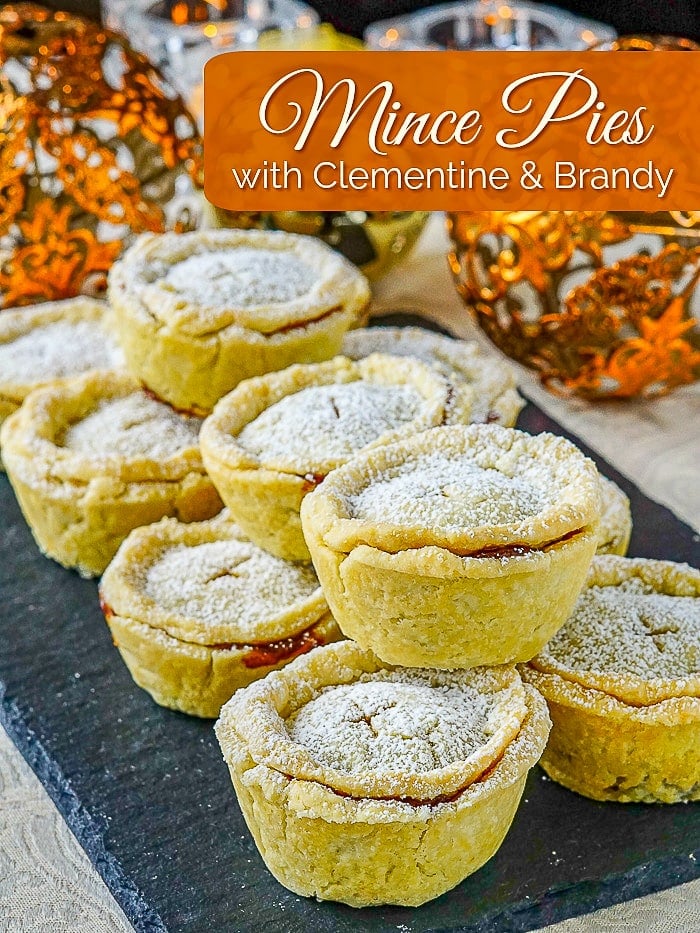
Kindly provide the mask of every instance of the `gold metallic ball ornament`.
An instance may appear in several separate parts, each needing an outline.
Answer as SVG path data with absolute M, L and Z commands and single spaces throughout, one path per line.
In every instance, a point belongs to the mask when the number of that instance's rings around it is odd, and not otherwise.
M 357 266 L 371 280 L 377 280 L 406 256 L 417 240 L 429 216 L 427 212 L 396 211 L 392 212 L 308 212 L 292 211 L 270 212 L 237 212 L 214 208 L 214 222 L 219 226 L 277 230 L 320 237 L 326 243 L 336 249 Z
M 593 399 L 659 395 L 700 378 L 700 330 L 696 316 L 700 302 L 700 212 L 639 213 L 522 211 L 518 212 L 464 212 L 449 214 L 448 223 L 453 245 L 449 259 L 458 289 L 480 326 L 504 353 L 539 372 L 542 383 L 555 392 Z
M 97 292 L 104 288 L 107 270 L 135 233 L 168 229 L 189 229 L 196 223 L 193 182 L 201 183 L 201 141 L 195 122 L 179 97 L 159 72 L 122 37 L 85 18 L 27 3 L 0 6 L 0 307 L 69 297 L 82 292 Z

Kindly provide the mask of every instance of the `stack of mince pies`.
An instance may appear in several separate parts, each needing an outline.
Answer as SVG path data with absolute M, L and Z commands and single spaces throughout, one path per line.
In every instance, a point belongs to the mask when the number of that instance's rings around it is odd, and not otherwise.
M 420 361 L 375 354 L 355 362 L 341 356 L 320 364 L 298 365 L 244 382 L 220 401 L 203 425 L 200 442 L 206 468 L 236 520 L 254 543 L 288 560 L 308 560 L 310 556 L 301 525 L 300 510 L 304 497 L 361 450 L 380 447 L 438 425 L 468 422 L 471 413 L 473 392 L 469 385 L 453 382 Z
M 458 884 L 496 853 L 514 818 L 529 770 L 539 761 L 553 780 L 597 800 L 675 803 L 700 798 L 700 572 L 681 564 L 625 558 L 632 528 L 629 499 L 569 441 L 549 434 L 531 436 L 513 427 L 523 405 L 511 367 L 470 344 L 417 328 L 365 328 L 369 285 L 355 268 L 316 239 L 257 230 L 142 236 L 110 271 L 108 304 L 81 298 L 0 316 L 0 440 L 4 465 L 39 546 L 50 558 L 100 580 L 99 597 L 113 639 L 135 682 L 164 707 L 217 720 L 216 731 L 244 817 L 271 873 L 294 893 L 356 905 L 423 904 Z

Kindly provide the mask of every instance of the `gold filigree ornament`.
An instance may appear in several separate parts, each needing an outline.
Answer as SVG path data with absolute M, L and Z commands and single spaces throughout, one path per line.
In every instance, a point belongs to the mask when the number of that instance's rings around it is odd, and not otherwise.
M 700 330 L 696 316 L 700 298 L 700 212 L 654 214 L 599 212 L 474 212 L 449 214 L 448 222 L 453 244 L 449 259 L 458 289 L 484 331 L 508 355 L 540 373 L 541 381 L 554 392 L 591 399 L 659 395 L 700 378 Z
M 201 141 L 195 122 L 176 93 L 149 61 L 130 47 L 126 39 L 74 14 L 52 11 L 28 2 L 0 7 L 0 307 L 64 298 L 83 292 L 94 293 L 104 288 L 107 270 L 134 234 L 145 231 L 192 229 L 198 222 L 198 201 L 193 192 L 201 182 Z

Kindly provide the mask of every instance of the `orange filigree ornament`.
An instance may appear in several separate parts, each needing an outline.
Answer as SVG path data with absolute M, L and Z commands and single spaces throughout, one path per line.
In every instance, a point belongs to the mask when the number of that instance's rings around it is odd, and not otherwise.
M 136 232 L 192 229 L 198 222 L 199 202 L 193 191 L 201 185 L 202 147 L 195 121 L 160 72 L 130 47 L 126 39 L 84 18 L 26 3 L 4 5 L 0 11 L 0 307 L 69 297 L 82 291 L 97 292 L 104 288 L 109 267 Z
M 700 216 L 697 211 L 678 215 L 586 212 L 451 213 L 448 221 L 453 243 L 449 261 L 460 293 L 489 337 L 508 355 L 539 372 L 542 382 L 553 391 L 592 399 L 659 395 L 700 378 L 700 333 L 692 305 L 700 276 Z

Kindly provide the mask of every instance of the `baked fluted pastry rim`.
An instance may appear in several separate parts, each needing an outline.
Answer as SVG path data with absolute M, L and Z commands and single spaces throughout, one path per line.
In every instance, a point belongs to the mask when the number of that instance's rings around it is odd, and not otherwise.
M 312 489 L 315 482 L 346 462 L 346 458 L 318 458 L 311 449 L 303 462 L 291 458 L 286 462 L 261 459 L 242 445 L 237 438 L 241 431 L 267 409 L 284 398 L 311 387 L 365 381 L 372 384 L 412 388 L 423 398 L 423 409 L 418 417 L 394 429 L 383 433 L 363 449 L 373 449 L 447 421 L 467 421 L 473 397 L 472 389 L 465 385 L 455 386 L 425 363 L 382 354 L 374 354 L 359 361 L 353 361 L 340 356 L 322 363 L 293 365 L 284 370 L 245 380 L 217 403 L 212 414 L 205 419 L 200 436 L 200 443 L 205 457 L 217 461 L 217 466 L 226 470 L 267 474 L 271 477 L 307 482 Z
M 1 441 L 7 457 L 22 458 L 21 472 L 26 482 L 35 483 L 87 485 L 98 477 L 108 477 L 125 483 L 178 482 L 192 473 L 206 474 L 197 442 L 164 459 L 145 456 L 129 458 L 107 452 L 105 456 L 95 457 L 62 446 L 56 442 L 59 434 L 70 424 L 90 414 L 100 402 L 124 397 L 142 390 L 138 382 L 127 374 L 114 371 L 95 371 L 51 384 L 30 393 L 20 408 L 3 423 Z
M 438 549 L 461 558 L 488 559 L 490 550 L 520 545 L 534 550 L 557 546 L 572 536 L 597 530 L 600 513 L 599 475 L 594 463 L 583 455 L 569 440 L 549 434 L 530 435 L 494 424 L 471 424 L 432 428 L 417 436 L 362 452 L 336 470 L 310 495 L 306 497 L 302 506 L 302 524 L 311 526 L 323 542 L 333 551 L 346 554 L 365 546 L 392 554 L 414 551 L 421 558 L 425 549 Z M 423 525 L 353 518 L 346 498 L 364 489 L 388 470 L 436 452 L 459 454 L 483 451 L 510 454 L 516 446 L 526 456 L 533 456 L 552 466 L 559 483 L 559 498 L 556 506 L 522 521 L 494 525 L 466 526 L 457 532 Z
M 456 794 L 453 799 L 421 802 L 340 795 L 323 784 L 291 778 L 263 765 L 256 765 L 242 777 L 243 783 L 275 784 L 286 793 L 287 806 L 298 818 L 319 819 L 327 823 L 368 825 L 413 823 L 417 820 L 427 821 L 439 814 L 458 813 L 487 799 L 493 794 L 516 783 L 538 762 L 545 747 L 550 728 L 550 721 L 545 703 L 538 691 L 526 685 L 526 700 L 528 712 L 519 735 L 510 743 L 497 763 L 479 779 Z M 238 753 L 239 741 L 229 732 L 222 734 L 216 729 L 226 760 L 232 759 Z
M 454 762 L 443 768 L 422 772 L 349 773 L 317 762 L 311 751 L 291 739 L 284 724 L 289 716 L 316 697 L 322 688 L 355 682 L 361 675 L 382 671 L 400 671 L 352 642 L 346 641 L 315 650 L 234 696 L 223 709 L 216 729 L 222 746 L 241 744 L 256 765 L 263 766 L 285 777 L 323 787 L 340 796 L 393 802 L 438 803 L 455 796 L 483 778 L 498 763 L 521 732 L 528 713 L 526 689 L 514 668 L 504 666 L 449 673 L 433 671 L 425 673 L 444 680 L 455 676 L 475 683 L 486 692 L 502 693 L 503 713 L 499 728 L 490 739 L 465 760 Z
M 476 423 L 497 421 L 505 426 L 514 426 L 519 413 L 525 405 L 525 401 L 518 392 L 517 380 L 513 367 L 494 353 L 488 353 L 477 342 L 451 337 L 420 327 L 409 326 L 401 327 L 370 326 L 349 331 L 345 337 L 342 352 L 351 359 L 357 360 L 376 352 L 393 353 L 387 349 L 370 350 L 367 354 L 362 352 L 363 338 L 370 343 L 375 336 L 407 341 L 413 340 L 434 343 L 435 362 L 406 353 L 396 354 L 404 357 L 415 358 L 435 368 L 450 370 L 448 377 L 453 381 L 463 382 L 471 387 L 474 393 L 473 409 L 470 420 Z
M 48 302 L 30 307 L 4 310 L 0 316 L 0 344 L 8 343 L 30 334 L 36 329 L 60 322 L 76 323 L 88 320 L 101 324 L 104 328 L 106 336 L 111 334 L 113 327 L 110 307 L 106 301 L 85 296 L 78 296 L 71 299 Z M 63 377 L 33 379 L 28 371 L 26 380 L 5 380 L 0 372 L 0 406 L 4 402 L 18 408 L 30 392 L 54 383 Z M 103 367 L 90 367 L 87 371 Z
M 163 631 L 172 638 L 191 645 L 219 650 L 248 650 L 258 645 L 262 647 L 303 633 L 328 615 L 328 607 L 320 586 L 306 598 L 293 603 L 284 611 L 258 621 L 254 630 L 242 635 L 235 622 L 205 623 L 199 619 L 164 609 L 144 592 L 139 579 L 140 575 L 171 547 L 227 540 L 248 540 L 225 511 L 205 522 L 183 523 L 171 518 L 166 518 L 157 523 L 136 529 L 127 537 L 107 569 L 100 584 L 100 594 L 106 608 L 115 615 L 147 625 L 155 631 Z
M 291 328 L 307 326 L 333 313 L 351 313 L 356 319 L 369 301 L 370 289 L 366 278 L 346 259 L 316 238 L 275 231 L 243 230 L 201 230 L 189 233 L 142 234 L 113 266 L 109 276 L 109 298 L 120 304 L 128 304 L 130 313 L 147 317 L 159 329 L 197 338 L 207 338 L 231 328 L 242 333 L 252 332 L 272 336 Z M 288 302 L 238 307 L 205 308 L 178 296 L 177 290 L 163 285 L 162 276 L 149 280 L 148 270 L 155 265 L 171 265 L 188 259 L 198 252 L 220 251 L 240 247 L 255 248 L 294 255 L 313 270 L 317 277 L 312 288 L 301 296 Z
M 615 554 L 623 556 L 627 553 L 632 530 L 632 522 L 629 498 L 621 488 L 611 480 L 601 475 L 601 517 L 599 525 L 599 535 L 598 554 Z

